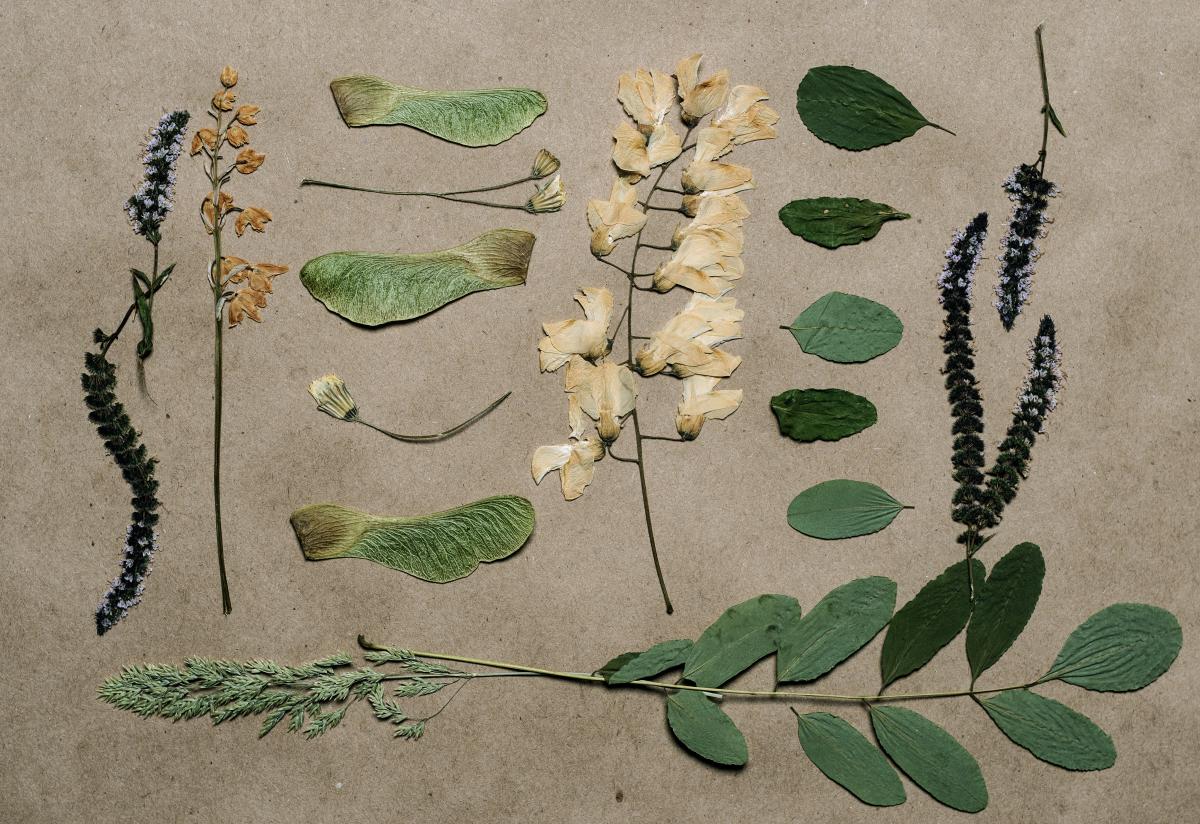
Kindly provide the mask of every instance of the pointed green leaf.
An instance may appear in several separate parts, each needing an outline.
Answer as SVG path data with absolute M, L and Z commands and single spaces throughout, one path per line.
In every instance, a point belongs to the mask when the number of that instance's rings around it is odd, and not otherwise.
M 335 504 L 320 504 L 303 507 L 292 514 L 291 523 L 307 560 L 323 560 L 333 558 L 364 558 L 431 582 L 444 583 L 471 574 L 480 563 L 505 558 L 520 549 L 532 533 L 534 526 L 534 511 L 530 501 L 520 496 L 502 495 L 484 499 L 442 512 L 416 517 L 380 517 Z
M 141 283 L 144 288 L 148 290 L 151 288 L 151 282 L 149 276 L 140 270 L 135 268 L 131 268 L 130 271 L 136 280 Z
M 823 539 L 837 539 L 860 536 L 876 532 L 886 527 L 905 506 L 879 487 L 865 482 L 839 479 L 827 481 L 806 489 L 794 498 L 788 509 L 788 521 L 792 528 L 806 535 Z
M 821 772 L 867 804 L 878 806 L 891 806 L 901 804 L 907 799 L 904 788 L 895 771 L 881 752 L 850 724 L 837 716 L 822 712 L 798 714 L 798 737 L 805 753 Z
M 779 210 L 779 219 L 793 233 L 812 243 L 830 249 L 856 244 L 874 238 L 884 223 L 891 220 L 903 220 L 912 216 L 884 204 L 856 198 L 821 197 L 791 201 Z
M 794 598 L 781 595 L 765 594 L 736 605 L 727 610 L 701 634 L 692 647 L 686 659 L 683 678 L 697 685 L 707 687 L 719 687 L 764 657 L 776 651 L 780 633 L 793 622 L 800 620 L 800 606 Z
M 161 287 L 169 278 L 173 272 L 176 265 L 177 264 L 173 263 L 165 267 L 160 273 L 155 283 L 155 290 Z
M 806 127 L 819 139 L 844 149 L 855 150 L 869 149 L 907 138 L 925 126 L 940 127 L 926 119 L 901 92 L 871 72 L 848 66 L 827 65 L 810 69 L 799 85 L 797 91 L 797 110 Z
M 973 677 L 977 678 L 1000 659 L 1024 629 L 1035 608 L 1040 596 L 1046 566 L 1039 547 L 1031 543 L 1020 543 L 996 563 L 987 579 L 979 587 L 976 604 L 966 633 L 966 653 Z
M 142 336 L 136 346 L 136 352 L 139 358 L 145 359 L 152 353 L 154 328 L 149 299 L 150 290 L 148 286 L 146 293 L 137 287 L 134 292 L 136 308 L 142 332 Z
M 607 684 L 614 685 L 624 684 L 658 675 L 665 671 L 684 664 L 693 645 L 691 639 L 678 639 L 659 643 L 644 651 L 626 653 L 611 660 L 595 674 L 603 676 Z
M 372 326 L 419 317 L 473 292 L 524 284 L 535 239 L 528 231 L 497 229 L 488 232 L 463 245 L 437 252 L 406 254 L 390 254 L 359 252 L 334 252 L 309 260 L 301 270 L 300 279 L 309 292 L 329 309 L 355 323 Z
M 371 125 L 407 125 L 449 141 L 473 147 L 497 144 L 510 138 L 527 127 L 546 110 L 546 99 L 540 92 L 525 88 L 505 88 L 458 91 L 431 91 L 394 84 L 381 78 L 367 75 L 353 75 L 332 80 L 330 87 L 343 120 L 351 127 Z
M 866 429 L 877 422 L 877 409 L 867 398 L 839 389 L 789 389 L 771 399 L 771 408 L 777 419 L 781 434 L 800 442 L 811 442 L 817 440 L 836 441 Z
M 667 695 L 666 710 L 668 723 L 673 734 L 680 743 L 697 756 L 714 763 L 729 766 L 742 766 L 747 762 L 748 754 L 745 739 L 734 723 L 715 702 L 698 691 L 683 690 Z
M 804 352 L 838 363 L 856 363 L 868 361 L 891 350 L 900 342 L 903 331 L 902 321 L 887 307 L 868 299 L 839 292 L 830 292 L 817 300 L 796 317 L 788 329 Z
M 810 681 L 828 672 L 866 644 L 889 622 L 895 604 L 896 585 L 892 580 L 882 577 L 867 577 L 850 582 L 831 591 L 801 619 L 786 626 L 780 634 L 776 682 Z
M 1040 681 L 1059 680 L 1095 691 L 1131 691 L 1141 689 L 1156 679 L 1169 668 L 1179 653 L 1182 643 L 1182 632 L 1178 620 L 1170 612 L 1151 605 L 1127 603 L 1117 603 L 1097 612 L 1072 632 L 1049 671 Z
M 1057 114 L 1052 105 L 1046 103 L 1046 111 L 1052 124 L 1062 137 L 1067 137 L 1065 130 Z
M 1070 770 L 1100 770 L 1109 768 L 1115 763 L 1116 752 L 1111 738 L 1088 718 L 1059 702 L 1022 689 L 1005 691 L 981 701 L 981 705 L 1006 736 L 1041 760 Z
M 924 666 L 942 648 L 961 632 L 971 614 L 971 593 L 968 563 L 965 559 L 951 566 L 927 584 L 892 617 L 881 651 L 881 674 L 884 687 Z M 982 581 L 985 573 L 983 564 L 975 558 L 970 562 L 974 581 Z
M 979 812 L 987 806 L 988 796 L 986 785 L 978 764 L 971 754 L 953 737 L 939 726 L 917 713 L 901 707 L 872 705 L 869 710 L 873 728 L 882 748 L 904 773 L 938 801 L 952 808 L 966 812 Z

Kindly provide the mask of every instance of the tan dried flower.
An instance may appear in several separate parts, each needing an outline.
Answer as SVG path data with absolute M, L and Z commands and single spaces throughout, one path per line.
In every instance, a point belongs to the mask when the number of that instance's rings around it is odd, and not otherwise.
M 531 170 L 530 176 L 539 179 L 546 177 L 557 171 L 560 167 L 560 160 L 547 150 L 543 148 L 536 154 Z
M 202 147 L 207 148 L 211 151 L 216 148 L 217 140 L 217 134 L 215 130 L 206 127 L 197 130 L 193 138 L 190 149 L 190 155 L 195 155 L 199 153 Z
M 202 213 L 206 223 L 206 227 L 210 234 L 218 221 L 218 216 L 215 212 L 211 192 L 205 196 L 202 202 Z M 219 217 L 223 218 L 233 208 L 234 202 L 233 197 L 223 191 L 219 193 Z
M 729 92 L 729 75 L 728 70 L 723 69 L 702 82 L 698 82 L 698 70 L 702 55 L 697 53 L 678 62 L 675 73 L 678 83 L 678 91 L 681 102 L 681 117 L 687 125 L 692 126 L 724 103 Z
M 248 287 L 238 290 L 229 302 L 228 309 L 228 317 L 230 329 L 236 326 L 243 320 L 243 317 L 248 317 L 256 322 L 261 322 L 261 315 L 258 310 L 267 306 L 267 300 L 265 294 Z
M 565 203 L 566 199 L 565 189 L 561 180 L 561 176 L 557 175 L 533 193 L 523 208 L 529 213 L 542 213 L 559 211 Z
M 754 188 L 753 175 L 752 171 L 745 167 L 734 164 L 697 160 L 691 163 L 681 176 L 682 185 L 687 192 L 695 194 L 702 191 L 722 195 L 732 194 L 745 190 Z
M 239 123 L 245 126 L 257 125 L 257 116 L 261 110 L 259 106 L 248 104 L 239 107 L 235 115 L 235 120 Z
M 272 216 L 270 212 L 260 207 L 251 206 L 243 208 L 235 220 L 235 232 L 238 237 L 242 236 L 247 226 L 256 232 L 261 233 L 265 231 L 266 224 L 272 220 Z
M 618 176 L 613 185 L 609 200 L 591 200 L 588 204 L 588 220 L 592 233 L 590 246 L 593 255 L 602 256 L 609 254 L 615 247 L 616 241 L 637 234 L 645 225 L 647 218 L 646 213 L 636 208 L 638 200 L 636 188 L 626 177 Z
M 637 122 L 639 129 L 648 136 L 655 127 L 661 124 L 675 102 L 675 80 L 668 74 L 639 68 L 634 74 L 622 74 L 619 79 L 617 96 L 628 115 Z
M 568 362 L 574 354 L 593 361 L 608 355 L 610 343 L 607 336 L 613 304 L 613 297 L 610 291 L 604 288 L 584 288 L 573 297 L 583 309 L 585 318 L 543 323 L 543 329 L 546 335 L 538 342 L 540 371 L 555 371 Z
M 650 339 L 635 355 L 634 368 L 645 377 L 657 374 L 665 369 L 677 377 L 700 375 L 715 377 L 728 377 L 741 362 L 741 358 L 717 348 L 724 343 L 741 337 L 741 322 L 745 313 L 736 307 L 736 300 L 732 298 L 711 298 L 698 292 L 680 313 L 670 319 L 663 328 L 653 333 Z
M 720 240 L 708 234 L 693 234 L 683 239 L 673 257 L 658 268 L 652 279 L 652 287 L 659 292 L 665 292 L 677 285 L 714 297 L 722 295 L 733 286 L 732 282 L 742 277 L 744 269 L 741 259 L 735 254 L 727 254 Z
M 673 160 L 680 154 L 682 147 L 682 139 L 668 124 L 661 124 L 653 128 L 648 137 L 623 121 L 614 133 L 613 163 L 623 171 L 643 177 L 648 175 L 651 168 Z
M 214 109 L 221 111 L 231 111 L 237 98 L 235 94 L 229 89 L 222 89 L 214 94 L 211 102 Z
M 346 421 L 353 421 L 357 416 L 358 410 L 344 382 L 335 374 L 327 374 L 311 382 L 308 387 L 309 393 L 317 403 L 319 410 L 336 418 Z
M 779 120 L 779 114 L 761 101 L 766 100 L 768 96 L 764 90 L 755 86 L 740 85 L 733 88 L 725 105 L 715 112 L 711 122 L 714 127 L 730 133 L 732 143 L 739 145 L 754 141 L 774 138 L 778 135 L 773 127 Z
M 604 445 L 596 438 L 586 438 L 578 440 L 572 440 L 566 444 L 539 447 L 534 453 L 531 464 L 531 470 L 535 483 L 539 483 L 551 471 L 560 470 L 562 492 L 565 500 L 570 501 L 580 497 L 591 481 L 594 473 L 594 463 L 602 459 L 605 453 Z
M 677 407 L 676 426 L 678 434 L 685 440 L 694 440 L 699 434 L 706 419 L 724 419 L 736 411 L 743 398 L 743 390 L 715 390 L 719 378 L 700 376 L 684 378 L 681 400 Z
M 569 417 L 573 432 L 579 432 L 583 429 L 581 412 L 597 423 L 597 432 L 603 442 L 609 444 L 615 441 L 620 434 L 622 421 L 633 411 L 637 394 L 635 377 L 627 366 L 604 362 L 594 365 L 579 356 L 572 356 L 567 365 L 565 376 L 565 389 L 571 396 L 569 400 Z
M 237 84 L 238 80 L 238 74 L 236 70 L 230 66 L 226 65 L 223 69 L 220 76 L 220 81 L 223 87 L 227 88 L 231 88 Z
M 266 155 L 255 151 L 254 149 L 248 147 L 241 150 L 238 154 L 235 161 L 235 167 L 237 171 L 243 174 L 250 174 L 256 171 L 266 159 Z
M 245 129 L 240 126 L 233 124 L 226 129 L 226 140 L 232 148 L 239 148 L 245 145 L 249 142 L 249 136 Z
M 691 224 L 712 226 L 737 225 L 749 217 L 749 211 L 737 194 L 717 195 L 701 193 L 683 197 L 683 211 L 694 218 Z

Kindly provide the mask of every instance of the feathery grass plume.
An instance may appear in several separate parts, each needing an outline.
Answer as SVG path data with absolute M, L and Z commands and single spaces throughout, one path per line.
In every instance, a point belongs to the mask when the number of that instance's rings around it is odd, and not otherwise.
M 997 523 L 1002 515 L 1004 507 L 1014 499 L 1021 480 L 1026 477 L 1031 449 L 1038 435 L 1044 432 L 1047 416 L 1056 407 L 1058 394 L 1062 385 L 1061 354 L 1053 321 L 1049 315 L 1044 315 L 1040 322 L 1037 334 L 1031 342 L 1029 354 L 1029 369 L 1013 411 L 1013 420 L 1000 447 L 995 463 L 988 473 L 984 503 Z
M 987 230 L 987 214 L 981 212 L 961 231 L 957 232 L 945 256 L 946 262 L 938 279 L 939 299 L 945 312 L 945 327 L 942 337 L 947 360 L 944 372 L 953 421 L 952 477 L 959 485 L 953 497 L 952 519 L 968 528 L 958 539 L 967 544 L 982 529 L 993 525 L 991 512 L 983 505 L 984 457 L 982 400 L 974 373 L 975 366 L 970 316 L 975 275 Z
M 142 599 L 145 579 L 150 572 L 152 557 L 157 548 L 156 524 L 159 518 L 157 511 L 160 503 L 157 497 L 158 483 L 154 476 L 156 460 L 149 456 L 122 405 L 116 398 L 117 368 L 101 353 L 87 352 L 85 356 L 85 371 L 80 377 L 90 418 L 132 492 L 130 524 L 127 528 L 121 571 L 111 584 L 97 608 L 95 615 L 97 634 L 103 635 L 120 621 Z M 98 329 L 95 337 L 100 343 L 104 336 Z
M 996 288 L 994 305 L 1006 330 L 1011 330 L 1029 298 L 1034 266 L 1040 254 L 1037 240 L 1045 234 L 1043 226 L 1048 222 L 1046 215 L 1049 198 L 1058 194 L 1058 187 L 1044 178 L 1036 166 L 1021 163 L 1005 182 L 1003 187 L 1014 204 L 1008 231 L 1001 244 L 999 279 Z

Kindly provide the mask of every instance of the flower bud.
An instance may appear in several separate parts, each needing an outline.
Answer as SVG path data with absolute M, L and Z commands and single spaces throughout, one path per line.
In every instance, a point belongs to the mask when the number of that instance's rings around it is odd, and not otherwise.
M 554 212 L 560 210 L 565 203 L 566 195 L 560 176 L 557 175 L 534 193 L 523 207 L 528 213 L 539 213 Z
M 221 111 L 231 111 L 236 100 L 236 95 L 228 89 L 224 89 L 215 93 L 212 99 L 212 105 L 214 109 Z
M 239 107 L 234 117 L 238 123 L 248 126 L 257 124 L 256 118 L 261 110 L 257 105 L 247 104 Z
M 238 72 L 230 66 L 225 66 L 222 71 L 220 77 L 220 81 L 223 87 L 227 89 L 236 85 L 238 81 Z
M 560 169 L 560 161 L 551 153 L 547 150 L 543 148 L 537 154 L 533 163 L 531 171 L 531 177 L 540 179 L 549 176 Z
M 308 390 L 317 403 L 319 410 L 336 418 L 347 421 L 353 421 L 357 418 L 358 410 L 344 382 L 335 374 L 328 374 L 320 378 L 312 381 L 309 385 Z

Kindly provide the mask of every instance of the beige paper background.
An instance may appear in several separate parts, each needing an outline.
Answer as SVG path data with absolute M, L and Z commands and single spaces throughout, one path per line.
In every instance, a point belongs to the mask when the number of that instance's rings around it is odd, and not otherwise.
M 1120 758 L 1106 773 L 1072 774 L 1042 764 L 1008 742 L 967 700 L 922 705 L 978 756 L 992 793 L 986 821 L 1180 821 L 1195 813 L 1197 583 L 1194 231 L 1197 26 L 1185 3 L 778 3 L 698 4 L 486 3 L 37 3 L 13 0 L 0 13 L 7 134 L 0 183 L 5 271 L 3 470 L 0 504 L 4 735 L 0 737 L 0 818 L 6 821 L 795 821 L 940 821 L 958 818 L 909 784 L 909 804 L 884 812 L 861 806 L 803 759 L 784 703 L 728 702 L 752 747 L 749 767 L 720 772 L 688 757 L 670 740 L 657 696 L 519 679 L 472 684 L 416 744 L 393 741 L 362 707 L 317 743 L 278 733 L 260 742 L 254 721 L 222 727 L 140 720 L 95 701 L 95 687 L 123 665 L 201 655 L 302 660 L 353 647 L 356 632 L 396 644 L 587 671 L 619 651 L 698 632 L 727 605 L 767 590 L 794 594 L 807 607 L 832 587 L 866 574 L 893 576 L 904 599 L 958 556 L 948 515 L 949 422 L 939 374 L 939 311 L 932 284 L 951 234 L 980 209 L 993 214 L 992 255 L 1009 205 L 998 185 L 1019 160 L 1033 160 L 1040 132 L 1033 26 L 1045 18 L 1053 96 L 1071 139 L 1052 139 L 1047 175 L 1064 186 L 1035 286 L 1032 313 L 1008 336 L 985 305 L 976 318 L 990 442 L 1003 430 L 1036 316 L 1049 310 L 1060 325 L 1069 384 L 1020 494 L 984 560 L 1023 539 L 1042 545 L 1049 567 L 1041 605 L 1023 637 L 984 682 L 999 686 L 1041 671 L 1074 625 L 1111 601 L 1152 601 L 1178 614 L 1188 640 L 1172 671 L 1142 693 L 1112 696 L 1048 687 L 1112 733 Z M 692 445 L 648 444 L 649 484 L 676 615 L 662 615 L 645 542 L 634 469 L 605 461 L 584 498 L 565 505 L 553 480 L 535 488 L 527 475 L 531 449 L 566 436 L 561 378 L 537 373 L 538 322 L 571 316 L 578 285 L 618 285 L 617 274 L 588 257 L 584 202 L 607 192 L 616 75 L 639 65 L 667 68 L 695 49 L 740 81 L 765 86 L 782 115 L 779 140 L 739 148 L 734 159 L 757 170 L 739 298 L 747 313 L 740 412 Z M 262 324 L 227 334 L 225 520 L 235 613 L 220 616 L 210 509 L 211 331 L 204 268 L 209 244 L 194 215 L 204 188 L 196 162 L 180 162 L 179 208 L 167 225 L 163 257 L 180 265 L 158 302 L 151 404 L 135 391 L 131 332 L 117 346 L 122 398 L 160 464 L 163 545 L 143 604 L 108 637 L 95 637 L 91 609 L 116 570 L 128 493 L 85 417 L 77 373 L 93 326 L 111 327 L 129 302 L 126 268 L 148 265 L 146 245 L 130 233 L 120 207 L 136 183 L 143 130 L 168 106 L 202 112 L 225 61 L 242 70 L 241 97 L 265 108 L 252 140 L 270 159 L 256 176 L 233 180 L 234 196 L 275 212 L 268 234 L 232 241 L 232 254 L 289 263 Z M 304 563 L 286 520 L 296 506 L 330 499 L 381 513 L 423 513 L 504 491 L 530 496 L 539 514 L 536 535 L 516 557 L 440 588 L 365 562 Z M 418 250 L 451 246 L 499 224 L 539 235 L 527 286 L 471 296 L 417 322 L 370 331 L 348 325 L 308 296 L 295 275 L 305 260 L 333 249 Z M 404 128 L 345 129 L 326 88 L 331 77 L 355 71 L 435 89 L 530 84 L 548 94 L 549 113 L 497 148 L 467 150 Z M 958 137 L 928 129 L 899 144 L 856 155 L 819 143 L 795 116 L 793 90 L 808 67 L 833 62 L 874 69 Z M 296 187 L 301 176 L 453 187 L 519 175 L 542 145 L 560 155 L 571 201 L 562 213 L 545 217 Z M 836 366 L 802 354 L 779 325 L 831 288 L 863 294 L 893 306 L 907 326 L 902 346 L 866 366 Z M 873 480 L 915 507 L 877 536 L 824 544 L 791 531 L 783 515 L 793 494 L 830 476 Z M 915 215 L 864 245 L 828 253 L 789 235 L 774 215 L 791 198 L 826 194 L 879 198 Z M 879 425 L 843 443 L 800 446 L 777 436 L 767 400 L 788 387 L 838 386 L 870 396 L 881 410 Z M 398 444 L 318 414 L 304 389 L 309 378 L 336 369 L 375 422 L 427 430 L 512 389 L 505 406 L 463 435 L 436 446 Z M 965 684 L 961 639 L 903 687 L 917 691 Z M 676 388 L 665 378 L 643 384 L 646 430 L 669 433 Z M 875 688 L 878 641 L 821 687 L 858 692 Z M 685 301 L 677 293 L 639 299 L 638 332 Z M 740 683 L 767 685 L 770 671 L 761 665 Z M 981 268 L 981 295 L 995 282 L 992 259 Z

